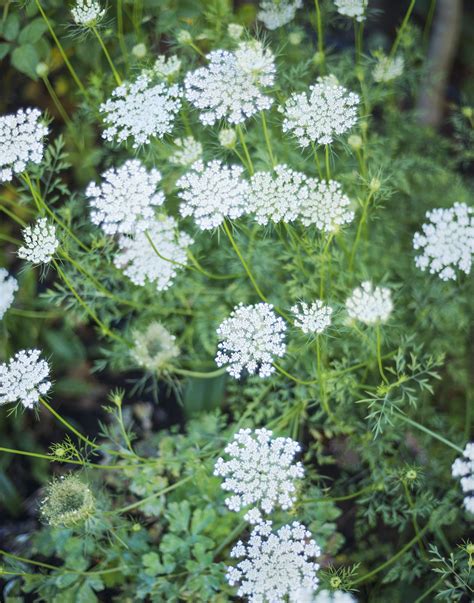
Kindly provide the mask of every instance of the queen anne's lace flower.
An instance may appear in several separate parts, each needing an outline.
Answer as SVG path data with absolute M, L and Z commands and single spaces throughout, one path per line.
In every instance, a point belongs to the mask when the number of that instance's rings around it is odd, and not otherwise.
M 218 459 L 215 465 L 214 475 L 224 477 L 222 485 L 223 490 L 234 493 L 224 501 L 229 509 L 238 512 L 243 507 L 251 506 L 268 514 L 278 507 L 286 510 L 292 507 L 296 499 L 295 492 L 295 480 L 304 476 L 304 469 L 300 462 L 294 463 L 294 457 L 301 449 L 299 444 L 291 439 L 282 437 L 272 439 L 272 432 L 266 429 L 258 429 L 253 432 L 249 429 L 242 429 L 234 436 L 233 441 L 226 446 L 225 453 L 230 456 L 230 460 Z
M 105 15 L 106 10 L 102 8 L 99 2 L 95 0 L 77 0 L 76 5 L 71 9 L 71 13 L 76 24 L 85 27 L 93 27 L 99 23 Z
M 223 128 L 219 133 L 218 138 L 220 145 L 226 148 L 230 149 L 234 147 L 236 143 L 237 137 L 236 131 L 232 128 Z
M 468 512 L 474 514 L 474 442 L 472 442 L 467 444 L 463 453 L 463 456 L 455 460 L 452 466 L 452 477 L 461 477 L 461 486 L 463 491 L 466 495 L 464 499 L 464 506 Z
M 93 223 L 99 225 L 106 234 L 132 234 L 138 230 L 146 230 L 148 223 L 154 218 L 154 208 L 163 204 L 165 200 L 164 194 L 156 189 L 161 179 L 161 173 L 155 169 L 147 171 L 138 159 L 126 161 L 120 168 L 111 168 L 102 174 L 102 181 L 99 186 L 95 182 L 90 183 L 86 191 L 86 195 L 90 200 L 90 204 L 92 208 L 91 217 Z
M 0 319 L 2 319 L 5 313 L 9 308 L 12 304 L 14 300 L 14 295 L 18 288 L 18 282 L 14 277 L 10 276 L 6 269 L 0 267 Z
M 415 250 L 422 249 L 422 253 L 416 257 L 415 262 L 418 268 L 424 271 L 428 269 L 430 273 L 439 275 L 442 280 L 451 280 L 456 278 L 455 267 L 469 275 L 472 263 L 472 256 L 474 252 L 474 209 L 463 203 L 455 203 L 453 207 L 448 209 L 440 208 L 427 212 L 426 217 L 430 221 L 422 226 L 422 232 L 415 233 L 413 243 Z
M 334 0 L 338 13 L 345 16 L 352 18 L 359 22 L 365 21 L 366 17 L 365 12 L 368 4 L 368 0 Z
M 290 309 L 295 316 L 295 326 L 299 328 L 306 334 L 321 334 L 330 326 L 333 309 L 329 306 L 325 305 L 321 300 L 317 300 L 309 304 L 302 302 L 295 305 Z
M 200 229 L 207 230 L 217 227 L 223 222 L 225 218 L 235 219 L 243 215 L 247 210 L 247 198 L 249 186 L 247 181 L 242 178 L 243 170 L 241 166 L 234 165 L 228 166 L 217 160 L 213 160 L 205 166 L 202 161 L 195 162 L 190 171 L 183 175 L 177 182 L 177 187 L 182 190 L 177 194 L 183 201 L 180 206 L 180 211 L 183 217 L 192 216 Z
M 185 265 L 187 261 L 187 248 L 193 241 L 187 234 L 177 230 L 177 222 L 171 217 L 162 216 L 147 226 L 147 232 L 160 256 L 156 252 L 140 227 L 134 236 L 121 236 L 119 240 L 120 250 L 113 261 L 117 267 L 124 269 L 124 273 L 135 285 L 144 286 L 148 282 L 155 283 L 158 291 L 166 290 L 171 286 L 175 276 L 180 268 L 179 264 Z
M 25 242 L 24 246 L 20 247 L 18 251 L 18 256 L 34 264 L 49 263 L 59 245 L 59 242 L 56 236 L 56 230 L 54 225 L 49 223 L 46 218 L 41 218 L 32 226 L 27 226 L 23 231 L 23 237 Z
M 383 55 L 379 55 L 377 58 L 377 62 L 373 70 L 372 75 L 375 82 L 388 82 L 402 75 L 404 68 L 404 60 L 402 56 L 396 56 L 393 58 Z
M 234 567 L 229 567 L 226 576 L 230 586 L 239 585 L 237 596 L 248 597 L 249 603 L 282 603 L 287 600 L 293 603 L 300 603 L 299 594 L 302 589 L 315 590 L 319 582 L 316 574 L 320 565 L 313 560 L 322 553 L 305 526 L 296 521 L 281 527 L 276 533 L 272 533 L 272 522 L 267 521 L 256 525 L 251 532 L 248 544 L 239 541 L 229 554 L 234 558 L 245 558 Z
M 303 4 L 303 0 L 261 0 L 259 7 L 261 7 L 257 15 L 257 18 L 264 23 L 265 27 L 271 30 L 274 30 L 288 23 L 294 19 L 297 10 L 301 8 Z
M 44 395 L 49 391 L 51 384 L 48 377 L 50 372 L 48 363 L 44 360 L 40 358 L 40 351 L 35 349 L 18 351 L 12 359 L 7 363 L 0 364 L 0 405 L 19 402 L 26 408 L 32 408 L 39 400 L 40 396 Z
M 276 165 L 274 173 L 266 172 L 257 172 L 251 177 L 249 199 L 249 209 L 255 214 L 257 223 L 266 224 L 271 221 L 276 223 L 280 221 L 291 222 L 297 218 L 304 199 L 308 194 L 305 175 L 292 169 L 285 165 Z
M 190 166 L 196 162 L 202 157 L 203 149 L 202 144 L 194 139 L 191 135 L 185 138 L 176 139 L 173 141 L 177 148 L 177 150 L 171 155 L 170 160 L 172 164 L 186 167 Z
M 103 138 L 111 142 L 115 140 L 120 143 L 132 138 L 134 149 L 149 142 L 153 136 L 162 137 L 172 131 L 174 119 L 181 106 L 181 91 L 178 85 L 169 86 L 163 82 L 154 85 L 151 78 L 148 74 L 141 74 L 134 83 L 125 82 L 112 92 L 112 97 L 100 106 L 100 110 L 104 115 L 104 120 L 108 127 L 103 133 Z
M 306 601 L 302 600 L 301 603 L 356 603 L 356 598 L 349 593 L 341 591 L 337 591 L 321 590 L 315 595 L 310 597 Z
M 272 365 L 274 355 L 281 358 L 287 349 L 284 340 L 286 326 L 283 320 L 275 315 L 272 304 L 260 303 L 253 305 L 245 306 L 241 304 L 235 307 L 229 318 L 225 319 L 217 330 L 220 341 L 217 354 L 215 359 L 218 366 L 227 365 L 227 373 L 238 379 L 245 368 L 251 375 L 257 373 L 262 378 L 267 377 L 273 373 L 275 369 Z
M 356 319 L 368 325 L 372 325 L 381 322 L 385 322 L 389 317 L 393 309 L 393 304 L 391 298 L 391 292 L 388 288 L 380 287 L 373 287 L 372 283 L 368 281 L 364 281 L 360 287 L 355 288 L 351 295 L 346 301 L 346 308 L 349 315 L 352 319 Z
M 273 99 L 262 94 L 261 89 L 273 85 L 274 81 L 275 68 L 273 55 L 269 49 L 265 49 L 259 41 L 241 42 L 235 52 L 220 50 L 213 51 L 207 56 L 208 65 L 187 74 L 185 80 L 185 94 L 188 101 L 200 111 L 200 121 L 206 125 L 212 125 L 220 119 L 224 119 L 233 124 L 239 124 L 259 111 L 270 108 Z
M 15 114 L 0 116 L 0 182 L 12 180 L 14 174 L 20 174 L 26 170 L 28 163 L 40 164 L 43 158 L 44 147 L 43 140 L 48 133 L 48 128 L 40 122 L 41 112 L 37 109 L 28 108 L 25 110 L 21 109 Z
M 337 181 L 331 180 L 327 181 L 310 178 L 307 181 L 307 195 L 303 197 L 300 209 L 300 218 L 302 223 L 306 226 L 314 225 L 320 230 L 324 232 L 329 233 L 336 231 L 343 225 L 351 222 L 354 218 L 354 212 L 350 209 L 351 203 L 350 199 L 343 194 L 341 186 Z
M 181 68 L 181 61 L 176 55 L 170 56 L 163 55 L 159 55 L 154 65 L 153 69 L 156 74 L 160 77 L 165 79 L 169 79 L 178 74 Z
M 144 332 L 140 332 L 134 333 L 134 347 L 132 351 L 132 355 L 138 365 L 152 372 L 158 372 L 163 369 L 179 356 L 179 349 L 176 343 L 176 337 L 169 332 L 163 325 L 157 322 L 152 322 Z
M 234 40 L 239 40 L 242 36 L 244 32 L 244 28 L 242 25 L 235 23 L 229 23 L 227 28 L 227 32 L 230 37 Z
M 335 78 L 329 77 L 323 78 L 318 78 L 317 83 L 309 87 L 309 95 L 305 92 L 292 94 L 280 111 L 284 113 L 283 131 L 293 133 L 301 147 L 305 147 L 312 143 L 329 144 L 333 141 L 334 137 L 342 134 L 349 130 L 356 123 L 359 100 L 359 96 L 336 83 Z

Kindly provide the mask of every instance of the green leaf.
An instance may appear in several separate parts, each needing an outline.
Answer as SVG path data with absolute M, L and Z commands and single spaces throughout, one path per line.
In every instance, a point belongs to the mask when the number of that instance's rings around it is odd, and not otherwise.
M 20 19 L 18 15 L 19 14 L 11 13 L 7 18 L 3 26 L 2 31 L 3 36 L 7 41 L 11 41 L 15 40 L 18 34 L 20 27 Z
M 40 60 L 35 47 L 30 44 L 26 44 L 17 48 L 12 52 L 11 59 L 12 65 L 19 71 L 27 75 L 36 81 L 37 78 L 36 67 Z
M 19 44 L 27 44 L 25 43 L 33 44 L 39 40 L 43 34 L 47 30 L 47 26 L 42 18 L 38 18 L 34 20 L 21 30 L 18 40 Z
M 12 46 L 13 45 L 6 43 L 0 43 L 0 60 L 1 60 L 7 55 L 10 50 Z

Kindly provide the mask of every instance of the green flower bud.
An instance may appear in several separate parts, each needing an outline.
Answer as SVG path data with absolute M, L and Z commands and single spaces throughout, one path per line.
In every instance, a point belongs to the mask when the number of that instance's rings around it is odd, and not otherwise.
M 48 486 L 46 496 L 41 503 L 41 507 L 40 511 L 42 519 L 52 527 L 63 527 L 70 528 L 82 524 L 94 515 L 96 507 L 95 499 L 89 486 L 83 482 L 73 474 L 69 474 L 58 479 L 54 479 Z
M 47 64 L 43 62 L 39 62 L 37 65 L 35 70 L 37 75 L 41 78 L 43 78 L 47 77 L 49 72 L 49 68 Z
M 193 41 L 193 39 L 189 31 L 185 30 L 180 30 L 177 34 L 177 42 L 184 45 L 189 44 Z
M 132 53 L 136 58 L 141 59 L 145 57 L 147 52 L 146 45 L 143 43 L 139 43 L 132 48 Z
M 349 146 L 354 150 L 359 150 L 363 147 L 363 142 L 362 138 L 358 135 L 353 134 L 349 136 L 348 141 Z

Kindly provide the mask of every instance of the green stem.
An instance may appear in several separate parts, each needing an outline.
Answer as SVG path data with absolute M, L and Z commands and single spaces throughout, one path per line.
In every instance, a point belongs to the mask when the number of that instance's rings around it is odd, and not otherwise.
M 248 148 L 246 144 L 244 135 L 241 127 L 239 123 L 236 127 L 236 130 L 238 134 L 246 159 L 248 168 L 248 170 L 251 176 L 254 174 L 254 169 L 250 154 Z
M 193 371 L 174 367 L 169 371 L 183 376 L 195 378 L 204 379 L 211 379 L 219 376 L 224 374 L 226 370 L 225 367 L 218 369 L 214 371 L 203 373 L 205 372 Z
M 261 111 L 261 117 L 263 130 L 268 152 L 272 166 L 272 168 L 274 168 L 276 164 L 272 149 L 271 142 L 269 136 L 266 119 L 264 111 Z
M 441 577 L 419 597 L 413 602 L 415 603 L 420 603 L 426 599 L 445 579 L 445 575 L 441 575 Z
M 372 486 L 365 487 L 353 493 L 346 495 L 335 497 L 322 497 L 306 499 L 302 500 L 301 504 L 313 503 L 326 502 L 340 502 L 350 500 L 358 497 L 368 492 L 371 492 L 378 489 L 378 486 L 370 485 Z
M 42 80 L 50 95 L 53 102 L 66 125 L 70 128 L 72 128 L 72 122 L 63 105 L 57 95 L 47 75 L 45 75 Z
M 362 52 L 362 47 L 363 37 L 364 23 L 359 23 L 356 21 L 354 21 L 355 43 L 356 50 L 355 57 L 355 62 L 357 67 L 360 63 Z
M 316 166 L 320 180 L 321 179 L 323 178 L 322 168 L 321 170 L 321 165 L 316 147 L 314 143 L 311 143 Z
M 202 57 L 207 60 L 207 58 L 204 52 L 193 42 L 189 42 L 189 46 L 194 50 Z
M 437 433 L 409 418 L 402 413 L 394 410 L 394 413 L 397 417 L 413 427 L 427 434 L 443 443 L 457 452 L 463 455 L 463 449 L 458 446 Z
M 385 375 L 383 367 L 381 351 L 381 341 L 380 324 L 376 324 L 376 347 L 377 361 L 380 375 L 385 383 L 389 386 L 389 382 Z
M 276 363 L 274 361 L 273 365 L 281 374 L 295 382 L 301 385 L 312 385 L 318 383 L 319 379 L 311 380 L 309 381 L 301 380 L 295 377 L 291 374 L 286 371 Z
M 315 0 L 316 17 L 317 31 L 318 41 L 317 39 L 318 47 L 318 51 L 320 55 L 321 59 L 321 64 L 324 68 L 325 55 L 324 50 L 324 42 L 322 22 L 319 0 Z
M 0 240 L 3 240 L 13 244 L 17 246 L 21 246 L 22 244 L 23 243 L 19 240 L 2 233 L 0 233 Z
M 415 5 L 416 0 L 411 0 L 410 4 L 401 25 L 399 29 L 395 40 L 390 51 L 389 56 L 390 59 L 393 59 L 400 43 L 404 31 L 409 20 Z
M 330 264 L 330 258 L 329 251 L 330 245 L 334 236 L 332 232 L 329 236 L 327 241 L 323 249 L 322 258 L 321 274 L 320 287 L 320 299 L 322 300 L 324 299 L 325 289 L 326 269 L 329 262 Z
M 123 0 L 117 0 L 117 21 L 118 39 L 120 48 L 126 65 L 128 64 L 128 54 L 124 36 L 123 8 Z
M 62 316 L 58 313 L 43 311 L 28 310 L 17 308 L 12 307 L 8 309 L 8 313 L 14 315 L 26 318 L 38 319 L 45 319 L 57 317 Z
M 329 153 L 329 146 L 327 143 L 325 146 L 325 157 L 326 175 L 328 182 L 331 178 L 330 160 Z
M 418 537 L 420 545 L 420 549 L 425 560 L 428 560 L 428 558 L 425 550 L 423 541 L 420 534 L 420 530 L 418 522 L 415 513 L 415 506 L 412 498 L 409 491 L 406 481 L 402 481 L 405 493 L 410 509 L 412 513 L 412 522 L 415 533 Z
M 234 274 L 215 275 L 211 273 L 204 269 L 197 259 L 188 248 L 187 254 L 189 258 L 193 264 L 196 268 L 196 270 L 205 276 L 212 279 L 217 280 L 229 280 L 234 279 L 239 277 L 240 275 L 236 273 Z
M 328 416 L 332 416 L 332 413 L 329 407 L 326 391 L 324 375 L 324 371 L 321 353 L 320 338 L 317 334 L 316 339 L 317 370 L 320 392 L 321 402 L 324 409 Z
M 436 5 L 437 0 L 431 0 L 430 5 L 428 12 L 426 22 L 423 31 L 423 43 L 426 45 L 428 42 L 432 24 L 435 11 Z
M 104 42 L 96 26 L 94 26 L 91 28 L 99 42 L 100 45 L 108 62 L 114 76 L 116 82 L 119 87 L 122 83 L 122 80 L 115 67 L 110 55 Z
M 360 240 L 363 228 L 367 220 L 368 208 L 373 194 L 372 190 L 367 197 L 365 204 L 364 202 L 361 218 L 358 225 L 356 236 L 351 252 L 350 260 L 349 265 L 349 270 L 352 269 L 356 253 Z

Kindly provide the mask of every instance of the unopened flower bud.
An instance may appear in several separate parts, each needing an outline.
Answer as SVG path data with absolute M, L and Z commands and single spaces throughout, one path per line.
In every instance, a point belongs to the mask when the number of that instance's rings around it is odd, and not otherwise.
M 43 78 L 47 77 L 49 72 L 49 68 L 47 64 L 43 62 L 39 62 L 37 65 L 35 70 L 37 75 L 41 78 Z
M 358 135 L 354 134 L 349 136 L 348 141 L 349 146 L 354 150 L 359 150 L 362 148 L 363 142 L 362 138 Z
M 189 31 L 185 30 L 180 30 L 177 34 L 177 39 L 178 43 L 185 45 L 191 43 L 193 39 Z
M 144 43 L 139 43 L 132 48 L 132 53 L 136 58 L 141 59 L 145 57 L 147 52 L 147 51 L 146 47 Z

